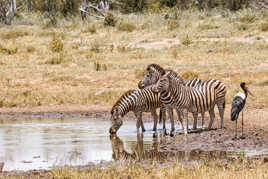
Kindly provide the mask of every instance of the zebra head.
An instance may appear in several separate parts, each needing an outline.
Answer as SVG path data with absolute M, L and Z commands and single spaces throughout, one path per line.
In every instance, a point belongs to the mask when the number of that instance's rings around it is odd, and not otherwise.
M 110 119 L 112 126 L 111 125 L 109 132 L 110 130 L 110 134 L 116 134 L 117 130 L 121 127 L 122 123 L 122 117 L 119 113 L 119 112 L 118 108 L 113 108 L 111 111 L 111 119 Z
M 162 75 L 166 72 L 165 71 L 163 68 L 156 64 L 151 64 L 146 68 L 147 72 L 143 78 L 138 84 L 138 86 L 141 90 L 142 89 L 151 85 L 156 84 L 160 77 Z
M 167 73 L 160 77 L 160 78 L 157 83 L 152 86 L 152 91 L 156 93 L 160 93 L 168 90 L 169 88 L 169 76 L 170 72 L 167 72 Z

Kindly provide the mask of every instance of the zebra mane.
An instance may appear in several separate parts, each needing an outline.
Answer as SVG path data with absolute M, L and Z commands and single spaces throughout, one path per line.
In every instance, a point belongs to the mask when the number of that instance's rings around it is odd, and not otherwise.
M 147 66 L 147 71 L 148 71 L 152 70 L 157 72 L 161 74 L 159 75 L 164 75 L 165 73 L 164 67 L 163 69 L 160 65 L 156 64 L 151 64 Z
M 113 114 L 115 110 L 116 110 L 118 106 L 122 101 L 122 99 L 126 98 L 132 94 L 135 90 L 129 90 L 125 92 L 116 102 L 113 106 L 111 110 L 111 114 Z

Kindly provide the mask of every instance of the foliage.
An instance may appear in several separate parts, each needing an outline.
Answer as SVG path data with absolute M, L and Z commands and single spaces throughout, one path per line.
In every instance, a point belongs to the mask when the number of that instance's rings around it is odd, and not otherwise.
M 122 13 L 128 13 L 137 12 L 141 12 L 147 8 L 148 4 L 148 1 L 150 0 L 119 0 L 119 2 L 121 5 L 120 9 Z
M 10 7 L 9 1 L 5 0 L 0 0 L 0 23 L 6 23 L 7 15 L 8 9 L 9 11 L 9 5 Z
M 105 17 L 104 21 L 104 25 L 107 26 L 115 26 L 117 22 L 117 18 L 110 12 L 108 12 Z
M 46 12 L 54 15 L 58 13 L 66 17 L 66 16 L 71 15 L 75 15 L 78 11 L 79 5 L 80 7 L 81 0 L 26 0 L 26 4 L 27 2 L 28 9 L 37 10 L 43 13 Z
M 0 43 L 0 53 L 11 55 L 16 54 L 18 52 L 18 48 L 17 47 L 13 47 L 7 48 L 3 47 Z
M 63 43 L 61 39 L 56 37 L 55 35 L 50 43 L 50 47 L 51 51 L 59 53 L 60 52 L 63 50 Z

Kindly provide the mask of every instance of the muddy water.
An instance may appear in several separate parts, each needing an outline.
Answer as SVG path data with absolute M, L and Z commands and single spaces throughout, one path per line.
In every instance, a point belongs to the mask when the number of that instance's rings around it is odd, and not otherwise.
M 162 146 L 177 139 L 176 138 L 164 137 L 159 134 L 157 138 L 153 138 L 152 123 L 145 123 L 146 132 L 142 135 L 137 135 L 136 126 L 136 121 L 124 121 L 123 125 L 118 132 L 118 136 L 109 136 L 108 130 L 110 126 L 110 121 L 94 119 L 51 119 L 45 120 L 26 120 L 23 122 L 6 123 L 0 124 L 0 163 L 5 162 L 4 171 L 16 170 L 49 169 L 54 166 L 73 165 L 84 165 L 106 161 L 139 160 L 147 161 L 152 159 L 163 162 L 172 159 L 183 162 L 188 161 L 198 161 L 202 159 L 209 160 L 232 158 L 242 156 L 249 154 L 253 155 L 259 155 L 258 151 L 256 154 L 252 150 L 247 153 L 240 153 L 221 151 L 214 151 L 206 152 L 197 150 L 191 151 L 179 151 L 173 152 L 160 149 Z
M 5 162 L 4 171 L 15 170 L 47 169 L 53 166 L 70 165 L 85 165 L 91 162 L 97 163 L 101 161 L 112 161 L 112 148 L 108 131 L 110 125 L 109 121 L 97 120 L 84 120 L 66 119 L 64 120 L 51 120 L 44 122 L 35 121 L 18 123 L 5 123 L 0 125 L 0 162 Z M 131 148 L 135 143 L 137 139 L 136 134 L 137 133 L 134 121 L 126 121 L 120 129 L 118 134 L 124 143 L 126 149 L 131 153 Z M 152 131 L 148 131 L 143 139 L 144 145 L 149 147 L 152 142 Z M 147 122 L 144 126 L 148 129 L 151 128 L 152 124 Z

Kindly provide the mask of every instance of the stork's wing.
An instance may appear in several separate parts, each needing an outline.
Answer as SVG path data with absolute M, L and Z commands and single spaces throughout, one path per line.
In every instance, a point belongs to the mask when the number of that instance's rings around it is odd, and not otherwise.
M 239 114 L 242 110 L 243 109 L 245 104 L 243 99 L 239 96 L 236 96 L 232 102 L 231 115 L 231 120 L 233 121 L 238 119 Z

